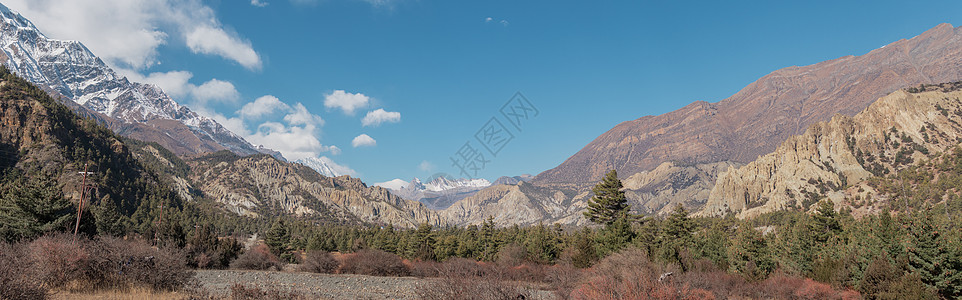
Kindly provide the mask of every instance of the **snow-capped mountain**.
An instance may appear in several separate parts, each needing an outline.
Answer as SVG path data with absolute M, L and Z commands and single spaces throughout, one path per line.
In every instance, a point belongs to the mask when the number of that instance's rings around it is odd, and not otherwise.
M 399 190 L 411 185 L 411 183 L 403 180 L 401 179 L 394 179 L 386 182 L 376 183 L 373 185 L 383 187 L 392 190 Z
M 157 142 L 179 154 L 201 153 L 227 149 L 242 155 L 260 153 L 256 148 L 212 119 L 202 116 L 177 103 L 155 85 L 132 82 L 119 75 L 79 42 L 53 39 L 48 38 L 28 20 L 0 3 L 0 62 L 13 72 L 48 91 L 73 101 L 85 108 L 100 114 L 99 119 L 113 130 L 121 134 L 144 140 Z
M 337 171 L 332 164 L 334 163 L 326 157 L 314 158 L 316 157 L 308 157 L 308 158 L 296 160 L 295 162 L 311 168 L 318 172 L 321 175 L 328 177 L 335 177 L 343 175 L 349 175 L 342 172 Z
M 462 178 L 455 180 L 451 180 L 443 176 L 437 176 L 435 179 L 424 185 L 424 189 L 428 191 L 437 192 L 459 189 L 482 189 L 492 184 L 487 179 L 466 179 Z
M 433 209 L 443 209 L 449 206 L 458 200 L 469 196 L 491 185 L 489 181 L 485 179 L 454 179 L 443 176 L 432 176 L 435 178 L 424 184 L 418 177 L 409 182 L 399 179 L 373 184 L 389 189 L 395 194 L 405 199 L 419 201 Z

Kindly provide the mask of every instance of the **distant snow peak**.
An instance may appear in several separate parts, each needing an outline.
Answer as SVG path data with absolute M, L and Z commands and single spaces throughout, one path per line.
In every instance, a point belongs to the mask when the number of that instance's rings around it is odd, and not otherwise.
M 394 180 L 386 181 L 387 182 L 374 183 L 375 186 L 379 186 L 385 188 L 395 190 L 399 190 L 407 187 L 413 184 L 411 183 L 401 179 L 392 179 Z
M 328 177 L 335 177 L 345 175 L 352 175 L 341 167 L 333 162 L 333 161 L 326 157 L 310 157 L 302 159 L 296 160 L 295 162 L 311 168 L 318 172 L 321 175 Z
M 400 179 L 396 179 L 386 182 L 374 184 L 382 187 L 387 188 L 394 194 L 409 200 L 419 201 L 433 209 L 442 209 L 446 208 L 458 200 L 465 198 L 491 185 L 489 181 L 485 179 L 467 179 L 463 178 L 455 179 L 446 173 L 433 174 L 425 184 L 420 178 L 414 178 L 409 182 Z
M 424 185 L 426 190 L 438 192 L 462 188 L 473 189 L 481 189 L 491 185 L 489 181 L 485 179 L 468 179 L 460 178 L 455 180 L 451 180 L 443 176 L 439 176 Z

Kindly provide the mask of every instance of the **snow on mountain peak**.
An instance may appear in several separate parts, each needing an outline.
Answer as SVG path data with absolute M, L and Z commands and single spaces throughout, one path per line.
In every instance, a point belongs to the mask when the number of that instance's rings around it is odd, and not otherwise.
M 401 179 L 394 179 L 386 182 L 374 183 L 375 186 L 379 186 L 385 188 L 395 190 L 399 190 L 407 187 L 411 185 L 411 183 Z
M 14 73 L 37 85 L 51 90 L 89 109 L 128 124 L 151 124 L 151 129 L 170 119 L 182 124 L 180 128 L 173 128 L 169 121 L 159 130 L 182 131 L 194 136 L 177 142 L 193 144 L 177 145 L 181 152 L 196 152 L 217 151 L 207 146 L 216 145 L 242 155 L 257 154 L 257 150 L 244 139 L 231 132 L 215 121 L 178 104 L 159 88 L 153 85 L 131 82 L 108 66 L 79 41 L 49 39 L 28 20 L 0 3 L 0 62 Z

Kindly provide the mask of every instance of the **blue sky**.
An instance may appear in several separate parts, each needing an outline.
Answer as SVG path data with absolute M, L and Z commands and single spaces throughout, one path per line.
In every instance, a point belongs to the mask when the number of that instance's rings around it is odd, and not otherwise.
M 490 179 L 504 175 L 535 174 L 556 166 L 601 134 L 621 122 L 674 110 L 698 99 L 717 103 L 770 71 L 794 65 L 806 65 L 847 55 L 860 55 L 894 41 L 914 36 L 943 22 L 962 25 L 962 3 L 950 0 L 908 4 L 894 1 L 809 1 L 787 4 L 776 1 L 674 1 L 666 4 L 646 1 L 584 1 L 280 0 L 234 1 L 146 0 L 3 0 L 5 4 L 25 15 L 51 37 L 79 40 L 128 77 L 159 84 L 180 102 L 218 119 L 254 142 L 261 141 L 291 157 L 323 156 L 350 170 L 369 184 L 398 178 L 427 177 L 439 172 L 462 176 L 449 159 L 494 116 L 506 124 L 498 109 L 520 91 L 540 113 L 526 122 L 503 147 L 475 176 Z M 367 113 L 380 109 L 381 124 L 361 124 Z M 370 138 L 355 147 L 351 142 L 363 134 Z M 354 100 L 357 107 L 344 106 Z

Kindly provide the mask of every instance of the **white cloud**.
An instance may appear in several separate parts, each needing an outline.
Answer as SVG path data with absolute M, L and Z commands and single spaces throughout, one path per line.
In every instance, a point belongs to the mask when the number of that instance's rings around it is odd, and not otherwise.
M 365 146 L 376 146 L 376 141 L 372 138 L 366 134 L 361 134 L 353 139 L 352 142 L 352 146 L 356 148 L 358 147 Z
M 426 160 L 424 160 L 418 165 L 418 169 L 422 171 L 429 172 L 431 172 L 435 170 L 435 165 L 430 162 Z
M 510 23 L 506 20 L 500 20 L 502 21 L 498 22 L 504 26 L 508 26 L 509 24 Z
M 141 75 L 135 71 L 129 70 L 120 70 L 118 71 L 130 80 L 137 82 L 153 84 L 159 86 L 169 96 L 175 99 L 183 99 L 189 95 L 194 86 L 188 83 L 193 76 L 192 72 L 185 71 L 179 71 L 161 72 L 149 73 L 146 77 Z
M 217 55 L 237 62 L 249 69 L 259 69 L 261 66 L 261 61 L 259 56 L 251 47 L 250 42 L 242 40 L 234 35 L 229 34 L 221 28 L 211 26 L 195 27 L 190 32 L 185 35 L 187 46 L 195 53 L 199 53 Z
M 285 121 L 292 125 L 319 126 L 324 125 L 324 121 L 320 116 L 316 115 L 310 113 L 303 104 L 297 103 L 292 107 L 292 112 L 284 117 Z
M 251 5 L 259 7 L 265 7 L 270 4 L 269 3 L 265 1 L 257 0 L 251 0 Z
M 340 108 L 346 115 L 353 115 L 356 109 L 363 108 L 367 106 L 370 100 L 370 98 L 360 93 L 349 93 L 342 90 L 335 90 L 334 92 L 325 96 L 324 105 L 328 108 Z
M 249 69 L 260 69 L 261 60 L 248 41 L 229 31 L 218 19 L 213 9 L 198 0 L 8 0 L 3 3 L 33 21 L 47 36 L 59 39 L 78 40 L 113 67 L 141 70 L 157 63 L 158 47 L 171 43 L 183 43 L 195 53 L 217 55 L 236 62 Z
M 333 155 L 338 155 L 341 153 L 341 149 L 339 147 L 332 145 L 328 147 L 328 151 Z
M 232 83 L 216 79 L 212 79 L 195 88 L 191 92 L 194 100 L 202 103 L 213 102 L 235 102 L 241 96 Z
M 400 121 L 401 115 L 399 112 L 389 112 L 382 109 L 378 109 L 373 111 L 368 112 L 362 120 L 362 126 L 372 126 L 376 127 L 383 123 L 396 123 Z
M 493 18 L 489 17 L 486 17 L 485 20 L 486 23 L 494 21 L 493 20 Z
M 328 150 L 317 137 L 317 128 L 313 126 L 290 126 L 277 122 L 264 122 L 258 126 L 254 133 L 244 137 L 256 146 L 258 144 L 279 151 L 287 158 L 291 160 L 303 159 L 309 157 L 316 157 L 320 152 Z
M 190 71 L 183 71 L 157 72 L 144 76 L 135 71 L 127 69 L 119 69 L 118 72 L 132 81 L 157 85 L 169 96 L 181 103 L 188 102 L 192 102 L 196 106 L 203 106 L 210 102 L 235 102 L 240 98 L 240 94 L 232 83 L 214 78 L 198 86 L 189 82 L 193 75 Z
M 256 99 L 255 101 L 246 104 L 236 113 L 243 118 L 255 118 L 270 114 L 277 112 L 287 112 L 291 110 L 291 107 L 280 101 L 277 97 L 270 95 L 266 95 Z
M 302 103 L 288 105 L 271 95 L 265 95 L 243 106 L 237 113 L 239 117 L 228 118 L 201 105 L 193 109 L 200 114 L 209 117 L 222 124 L 229 130 L 241 136 L 254 145 L 261 145 L 280 152 L 289 160 L 295 160 L 318 156 L 322 153 L 329 152 L 333 155 L 341 154 L 341 149 L 336 146 L 322 144 L 319 138 L 320 128 L 324 124 L 324 120 L 319 116 L 311 114 Z M 268 121 L 253 125 L 253 130 L 249 129 L 253 120 L 273 112 L 285 112 L 282 122 Z

